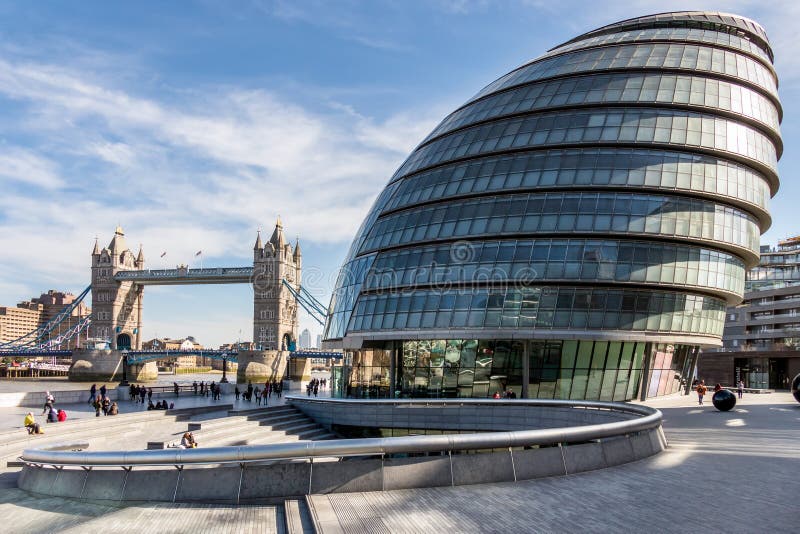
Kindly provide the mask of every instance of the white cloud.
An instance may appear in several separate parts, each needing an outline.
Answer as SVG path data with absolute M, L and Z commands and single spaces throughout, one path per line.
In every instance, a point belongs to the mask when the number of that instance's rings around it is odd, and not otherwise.
M 13 181 L 47 189 L 54 189 L 60 187 L 63 183 L 57 172 L 57 167 L 55 163 L 46 158 L 19 147 L 0 146 L 0 186 L 5 181 Z
M 18 188 L 0 196 L 0 250 L 15 251 L 0 260 L 7 280 L 26 280 L 24 284 L 0 286 L 0 302 L 14 302 L 51 286 L 79 291 L 88 280 L 88 265 L 93 236 L 99 233 L 102 247 L 111 237 L 107 234 L 119 223 L 126 228 L 131 249 L 143 242 L 148 266 L 157 268 L 195 262 L 194 252 L 202 248 L 207 265 L 222 257 L 228 263 L 247 264 L 256 226 L 262 226 L 268 234 L 277 214 L 282 216 L 289 240 L 298 235 L 305 241 L 348 244 L 375 196 L 411 148 L 435 125 L 433 116 L 420 120 L 407 113 L 380 120 L 362 115 L 344 105 L 328 102 L 320 112 L 295 104 L 290 98 L 273 92 L 225 87 L 192 88 L 151 100 L 114 86 L 115 71 L 100 74 L 63 65 L 14 61 L 8 57 L 0 62 L 0 97 L 15 101 L 15 121 L 0 125 L 0 133 L 15 130 L 34 140 L 28 149 L 0 149 L 0 176 L 40 187 L 60 188 L 57 193 L 42 194 L 35 188 Z M 161 318 L 160 328 L 170 326 Z

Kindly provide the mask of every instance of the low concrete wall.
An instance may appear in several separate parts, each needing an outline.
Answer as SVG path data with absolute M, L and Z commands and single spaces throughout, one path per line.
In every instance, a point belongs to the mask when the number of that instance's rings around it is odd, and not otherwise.
M 282 462 L 270 465 L 247 465 L 243 467 L 187 468 L 179 471 L 174 468 L 141 468 L 127 471 L 117 468 L 97 468 L 87 471 L 76 468 L 58 469 L 25 465 L 17 485 L 27 491 L 54 496 L 113 501 L 147 501 L 244 503 L 273 498 L 284 498 L 312 494 L 338 493 L 449 486 L 515 481 L 570 474 L 605 468 L 644 458 L 662 451 L 667 446 L 660 427 L 645 432 L 582 444 L 485 453 L 473 453 L 419 457 L 348 459 L 330 462 Z
M 78 466 L 90 461 L 89 454 L 79 461 L 61 463 L 62 470 L 41 465 L 41 451 L 30 451 L 34 463 L 24 467 L 18 485 L 24 490 L 56 496 L 71 497 L 83 494 L 91 473 L 113 490 L 105 496 L 83 496 L 91 499 L 239 503 L 279 497 L 292 497 L 310 493 L 332 493 L 506 482 L 577 473 L 614 466 L 648 457 L 662 451 L 667 445 L 660 424 L 660 414 L 618 404 L 598 403 L 571 407 L 557 401 L 520 402 L 508 401 L 433 402 L 417 401 L 388 401 L 376 402 L 317 400 L 296 397 L 290 403 L 316 419 L 329 425 L 504 431 L 582 427 L 547 434 L 550 441 L 529 441 L 543 445 L 505 447 L 488 452 L 477 434 L 462 436 L 431 436 L 432 453 L 419 453 L 420 448 L 394 449 L 420 454 L 411 457 L 401 454 L 387 458 L 376 452 L 390 448 L 373 449 L 375 440 L 353 440 L 353 448 L 333 442 L 320 442 L 317 446 L 321 460 L 288 460 L 300 456 L 311 456 L 305 446 L 293 456 L 286 455 L 274 463 L 263 463 L 264 454 L 280 450 L 280 444 L 254 457 L 248 447 L 209 449 L 207 464 L 187 465 L 180 471 L 170 465 L 189 461 L 188 457 L 176 456 L 165 468 L 134 466 L 133 470 L 125 471 L 119 468 L 97 467 L 86 473 Z M 211 463 L 221 461 L 225 455 L 239 462 L 248 457 L 256 463 L 212 467 Z M 650 420 L 641 424 L 622 424 L 638 416 Z M 336 453 L 360 455 L 332 461 Z M 121 459 L 112 462 L 124 462 L 125 453 L 117 453 Z M 584 427 L 602 425 L 597 431 Z M 403 443 L 403 438 L 394 438 L 394 443 Z M 112 463 L 107 460 L 94 466 Z
M 0 394 L 0 407 L 16 407 L 18 406 L 42 408 L 45 400 L 45 392 L 41 391 L 37 392 L 24 392 L 4 393 Z M 60 405 L 84 402 L 88 402 L 89 394 L 88 386 L 85 390 L 49 391 L 56 398 L 56 408 Z M 112 400 L 119 400 L 115 385 L 113 388 L 106 384 L 107 390 L 107 396 Z M 102 384 L 98 382 L 98 389 Z

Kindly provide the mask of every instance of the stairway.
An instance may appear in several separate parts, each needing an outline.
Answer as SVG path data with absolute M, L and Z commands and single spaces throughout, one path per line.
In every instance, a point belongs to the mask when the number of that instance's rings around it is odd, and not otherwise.
M 312 440 L 316 441 L 335 438 L 336 436 L 322 427 L 307 416 L 292 406 L 271 407 L 229 411 L 228 416 L 214 419 L 206 417 L 191 420 L 192 423 L 200 423 L 201 429 L 192 432 L 201 447 L 256 445 Z

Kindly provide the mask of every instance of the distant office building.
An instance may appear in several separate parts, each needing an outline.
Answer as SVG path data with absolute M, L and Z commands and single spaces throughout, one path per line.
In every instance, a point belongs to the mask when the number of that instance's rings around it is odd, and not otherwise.
M 316 340 L 314 348 L 319 349 L 323 348 L 322 347 L 322 336 L 323 335 L 319 334 L 316 336 Z
M 304 329 L 299 337 L 299 348 L 304 349 L 312 348 L 311 341 L 311 334 L 308 329 Z
M 789 389 L 791 378 L 800 373 L 800 236 L 780 242 L 776 248 L 762 245 L 760 265 L 748 271 L 743 304 L 727 308 L 722 350 L 705 352 L 699 362 L 698 375 L 709 383 L 736 384 L 741 379 L 747 387 L 767 389 Z
M 0 307 L 0 343 L 6 343 L 11 342 L 37 329 L 40 325 L 42 321 L 42 309 L 41 305 L 30 305 L 30 307 Z
M 46 322 L 52 319 L 68 306 L 71 306 L 77 297 L 72 293 L 54 290 L 50 290 L 46 293 L 42 293 L 39 297 L 32 298 L 29 302 L 24 302 L 17 305 L 20 307 L 28 307 L 23 305 L 31 303 L 35 305 L 37 304 L 42 306 L 42 322 Z M 71 317 L 76 318 L 83 318 L 91 315 L 91 310 L 83 301 L 71 312 Z
M 11 342 L 35 330 L 53 319 L 76 300 L 76 296 L 68 292 L 50 290 L 27 301 L 19 302 L 15 308 L 8 307 L 0 308 L 0 338 L 0 343 Z M 85 304 L 81 303 L 52 331 L 54 336 L 66 331 L 78 324 L 80 320 L 90 315 L 91 311 Z M 72 339 L 70 343 L 57 348 L 65 349 L 76 348 L 81 341 L 86 339 L 84 335 Z
M 639 17 L 607 25 L 569 40 L 495 80 L 444 119 L 412 152 L 380 193 L 354 239 L 334 289 L 325 334 L 326 346 L 344 348 L 343 391 L 354 396 L 484 397 L 510 390 L 520 397 L 571 399 L 627 400 L 671 394 L 687 384 L 701 347 L 720 346 L 726 307 L 741 302 L 746 270 L 758 264 L 760 234 L 771 225 L 766 203 L 779 187 L 777 161 L 782 151 L 779 127 L 781 112 L 772 50 L 764 29 L 750 19 L 716 12 L 675 12 Z

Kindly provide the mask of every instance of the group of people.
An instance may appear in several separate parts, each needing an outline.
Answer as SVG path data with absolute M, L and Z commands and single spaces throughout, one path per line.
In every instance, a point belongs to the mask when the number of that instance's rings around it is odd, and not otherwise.
M 148 402 L 147 410 L 165 410 L 174 408 L 174 403 L 169 403 L 165 400 L 159 401 L 154 405 L 150 399 Z
M 145 397 L 150 403 L 153 395 L 153 389 L 142 386 L 131 384 L 129 388 L 129 395 L 132 402 L 145 404 Z
M 507 389 L 505 392 L 497 391 L 493 394 L 493 399 L 516 399 L 518 394 L 511 389 Z
M 306 387 L 307 392 L 307 396 L 311 396 L 312 392 L 315 397 L 317 397 L 320 389 L 324 389 L 327 384 L 327 379 L 321 379 L 315 378 L 310 380 Z
M 258 405 L 262 405 L 267 406 L 269 398 L 274 394 L 280 399 L 282 392 L 282 384 L 274 380 L 271 382 L 266 380 L 262 389 L 257 384 L 254 388 L 252 382 L 248 382 L 248 385 L 244 392 L 240 391 L 237 384 L 234 390 L 235 398 L 237 401 L 241 398 L 251 403 L 255 399 Z
M 96 384 L 93 384 L 90 389 L 90 396 L 88 402 L 95 410 L 96 417 L 99 417 L 101 412 L 106 416 L 110 416 L 117 415 L 119 412 L 117 403 L 112 401 L 107 394 L 107 389 L 104 383 L 98 390 Z
M 704 396 L 707 392 L 707 387 L 704 380 L 695 380 L 693 384 L 695 390 L 698 396 L 698 401 L 699 405 L 703 405 Z M 743 399 L 744 387 L 745 389 L 744 383 L 741 379 L 737 385 L 737 394 L 739 399 Z M 717 383 L 714 387 L 714 392 L 724 389 L 720 383 Z
M 198 385 L 198 381 L 194 381 L 192 386 L 195 395 L 206 396 L 206 397 L 211 396 L 212 400 L 219 400 L 221 395 L 221 387 L 213 381 L 206 385 L 202 380 Z M 178 389 L 177 382 L 174 387 L 177 395 Z

